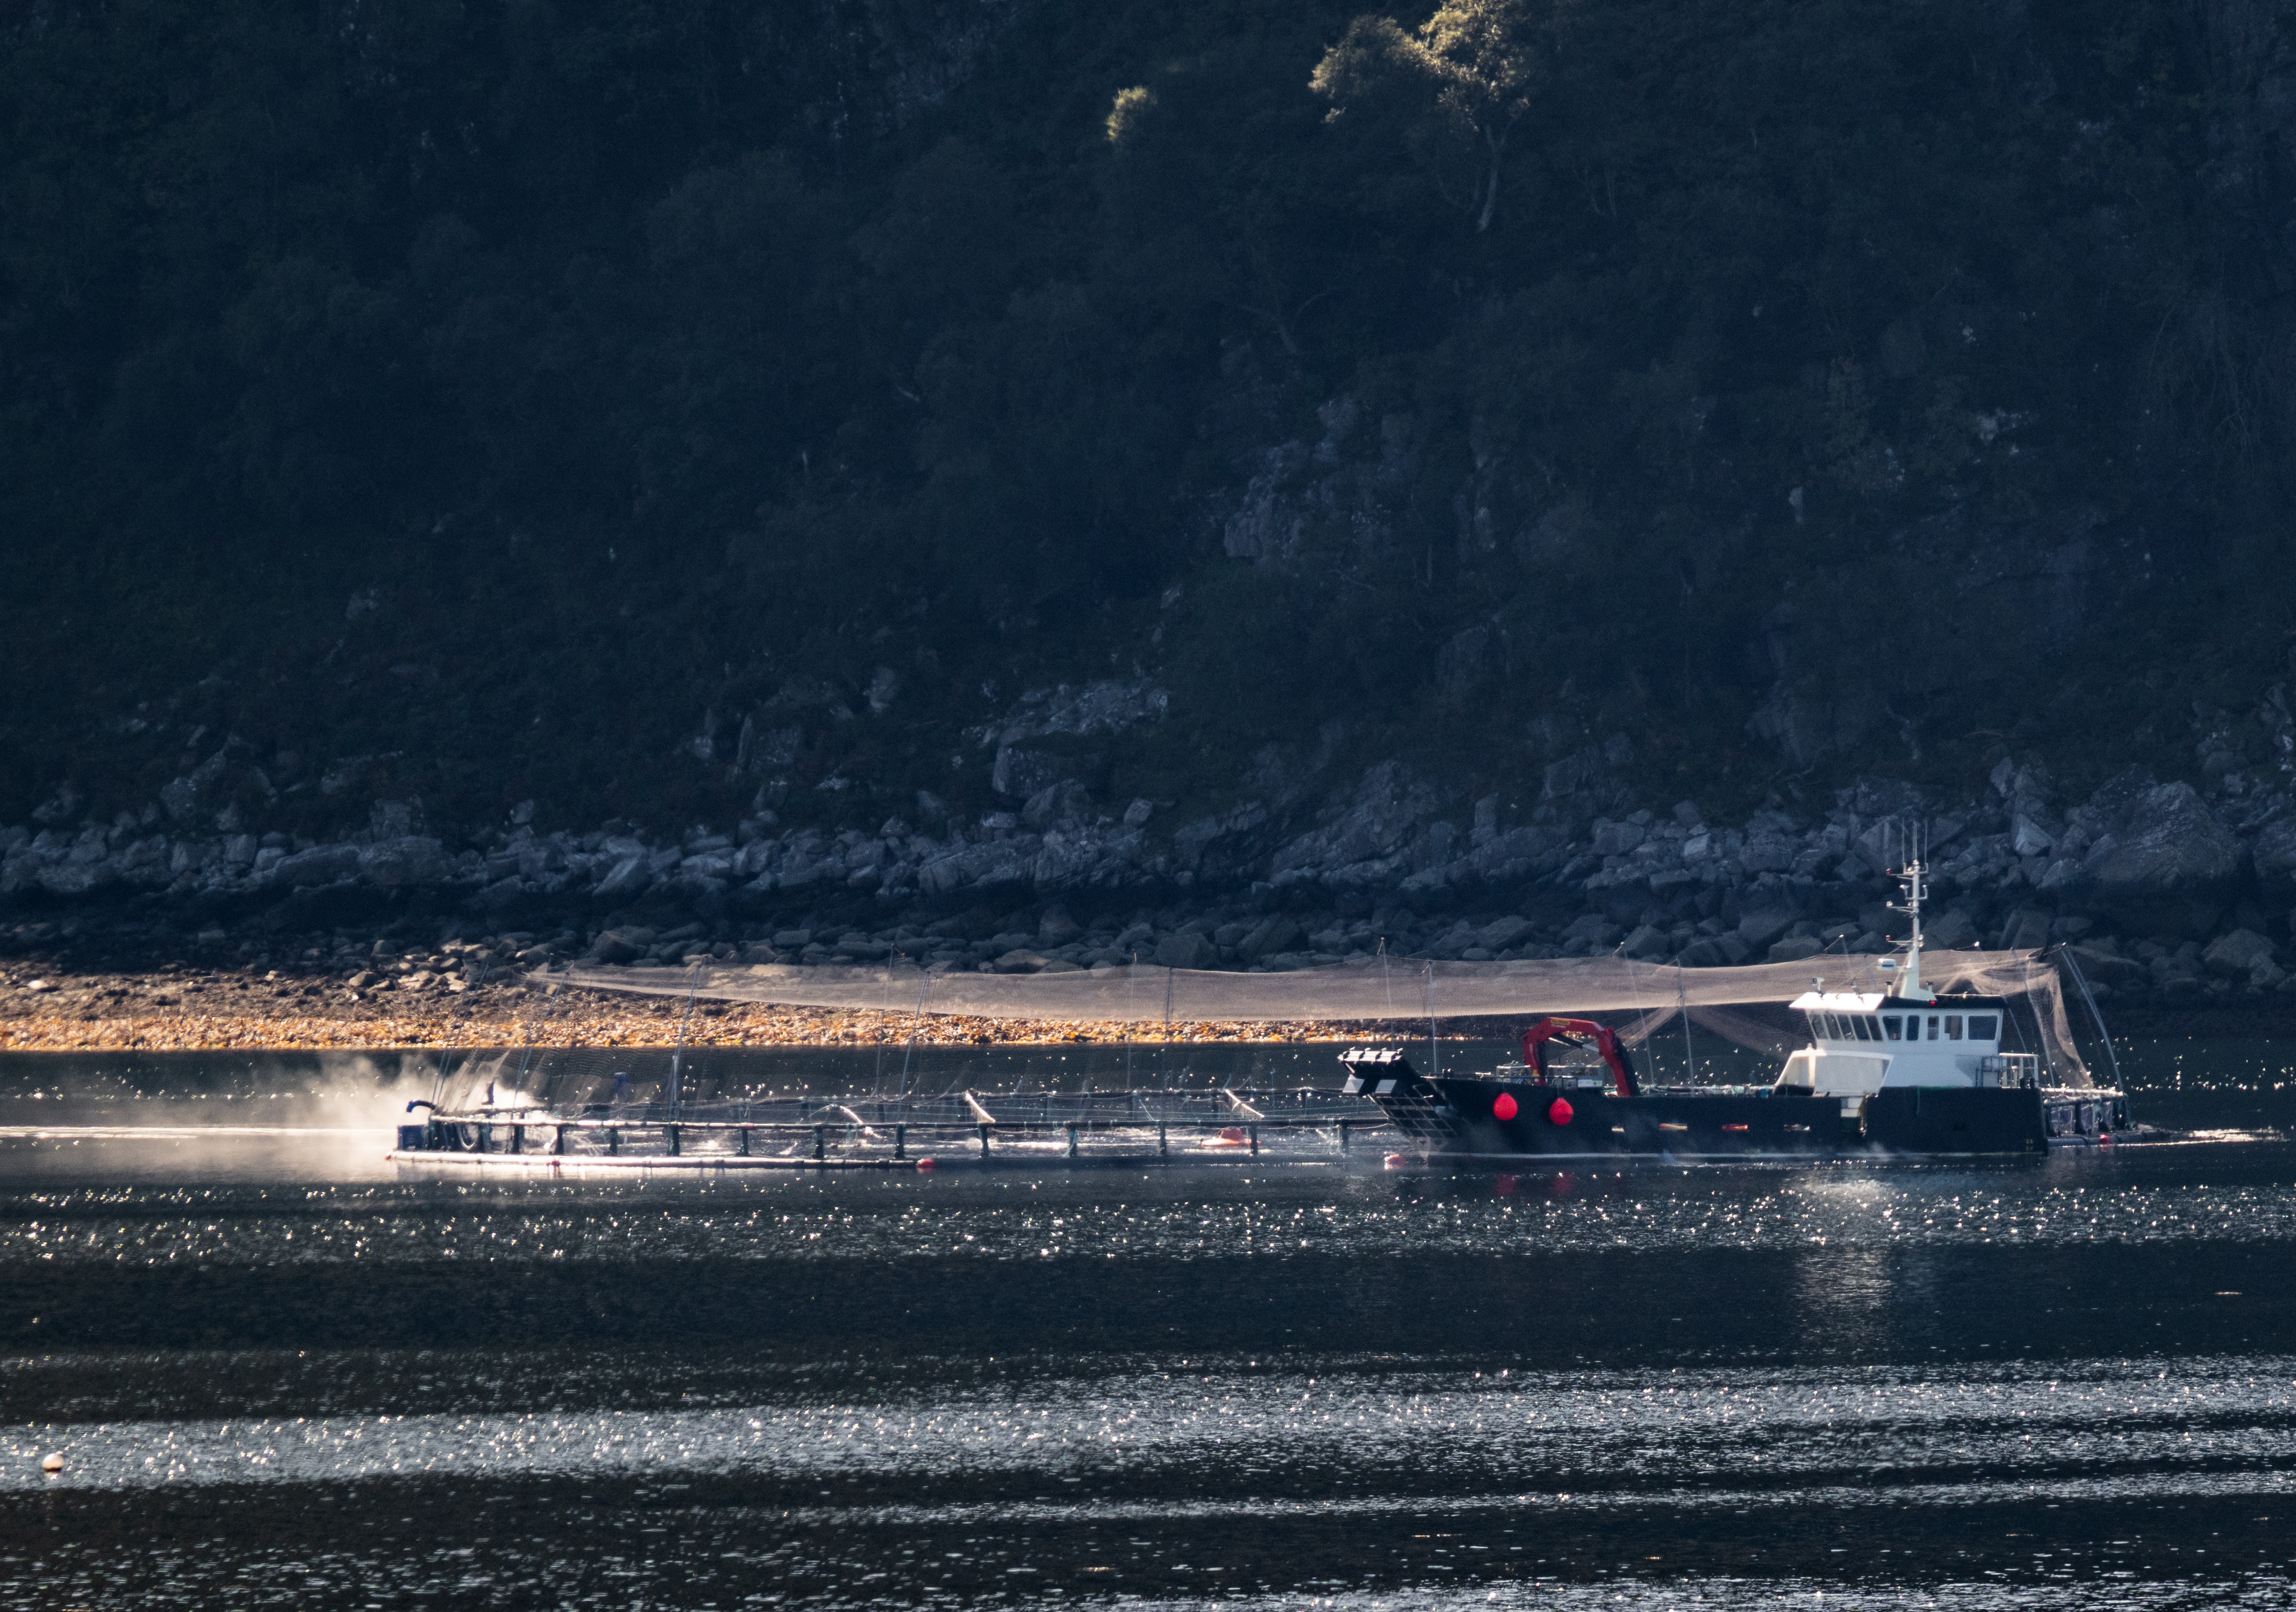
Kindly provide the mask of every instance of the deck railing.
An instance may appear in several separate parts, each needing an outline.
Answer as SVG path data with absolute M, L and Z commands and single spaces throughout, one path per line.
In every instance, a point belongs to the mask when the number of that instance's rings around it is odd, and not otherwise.
M 566 1114 L 538 1104 L 433 1111 L 424 1123 L 400 1127 L 400 1153 L 615 1157 L 749 1158 L 802 1163 L 901 1163 L 959 1146 L 987 1159 L 1003 1148 L 1068 1156 L 1170 1155 L 1175 1145 L 1233 1149 L 1257 1158 L 1263 1139 L 1349 1153 L 1357 1137 L 1388 1125 L 1376 1106 L 1336 1091 L 1305 1088 L 1286 1091 L 1167 1090 L 1088 1093 L 987 1094 L 968 1090 L 926 1098 L 781 1098 L 690 1105 L 594 1105 Z

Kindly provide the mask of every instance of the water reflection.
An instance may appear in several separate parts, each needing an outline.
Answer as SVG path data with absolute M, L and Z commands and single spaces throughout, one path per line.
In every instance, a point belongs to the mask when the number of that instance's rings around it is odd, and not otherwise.
M 324 1105 L 390 1099 L 422 1069 L 376 1066 L 334 1088 L 309 1069 L 122 1073 L 87 1090 L 0 1060 L 0 1606 L 1005 1606 L 1072 1601 L 1144 1607 L 1787 1606 L 2134 1608 L 2285 1604 L 2296 1435 L 2296 1147 L 2271 1139 L 2005 1164 L 1407 1172 L 1266 1162 L 1218 1168 L 586 1181 L 423 1180 L 381 1164 L 388 1115 Z M 2288 1099 L 2252 1059 L 2212 1088 L 2187 1058 L 2159 1101 L 2254 1134 Z

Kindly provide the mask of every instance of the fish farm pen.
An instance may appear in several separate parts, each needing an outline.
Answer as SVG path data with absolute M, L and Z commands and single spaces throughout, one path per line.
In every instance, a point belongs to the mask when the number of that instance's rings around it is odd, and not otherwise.
M 1239 1090 L 1224 1089 L 987 1093 L 967 1090 L 929 1096 L 835 1098 L 792 1098 L 695 1103 L 588 1104 L 568 1111 L 536 1102 L 431 1108 L 421 1123 L 399 1126 L 397 1156 L 401 1162 L 545 1167 L 931 1168 L 960 1164 L 1233 1158 L 1338 1156 L 1352 1153 L 1360 1138 L 1390 1129 L 1376 1105 L 1335 1090 Z

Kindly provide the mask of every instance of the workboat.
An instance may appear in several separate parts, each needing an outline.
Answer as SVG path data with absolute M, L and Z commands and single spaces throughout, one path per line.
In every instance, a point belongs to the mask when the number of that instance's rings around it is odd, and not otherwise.
M 1936 993 L 1922 979 L 1923 865 L 1915 859 L 1901 874 L 1910 933 L 1900 954 L 1874 965 L 1884 990 L 1808 991 L 1788 1005 L 1808 1028 L 1808 1044 L 1791 1051 L 1767 1086 L 1644 1085 L 1612 1028 L 1589 1019 L 1543 1018 L 1523 1036 L 1521 1059 L 1481 1073 L 1420 1074 L 1399 1048 L 1357 1048 L 1342 1054 L 1346 1092 L 1370 1098 L 1398 1129 L 1432 1156 L 1558 1160 L 1628 1156 L 1702 1160 L 2040 1154 L 2054 1148 L 2108 1146 L 2136 1137 L 2125 1093 L 2112 1088 L 2047 1084 L 2040 1056 L 2005 1046 L 2018 1036 L 2012 1001 L 2000 996 Z

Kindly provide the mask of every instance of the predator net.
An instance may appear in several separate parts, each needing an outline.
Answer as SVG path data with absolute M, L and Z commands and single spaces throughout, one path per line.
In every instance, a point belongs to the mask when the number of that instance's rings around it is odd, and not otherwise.
M 1679 1014 L 1746 1046 L 1781 1053 L 1801 1037 L 1734 1008 L 1783 1004 L 1808 991 L 1888 992 L 1895 978 L 1874 956 L 1831 954 L 1785 963 L 1693 968 L 1643 963 L 1619 957 L 1474 963 L 1382 958 L 1287 972 L 1259 973 L 1175 969 L 1143 965 L 1018 975 L 927 971 L 905 962 L 860 966 L 579 966 L 537 983 L 724 1001 L 904 1015 L 952 1015 L 1071 1026 L 1120 1025 L 1142 1038 L 1144 1026 L 1214 1024 L 1330 1024 L 1336 1033 L 1456 1019 L 1525 1019 L 1560 1014 L 1633 1016 L 1620 1026 L 1629 1042 L 1644 1040 Z M 2047 1083 L 2073 1088 L 2093 1084 L 2069 1022 L 2059 948 L 2030 950 L 1926 951 L 1921 959 L 1924 983 L 1939 995 L 2003 998 L 2015 1034 L 2007 1043 L 2038 1054 Z

